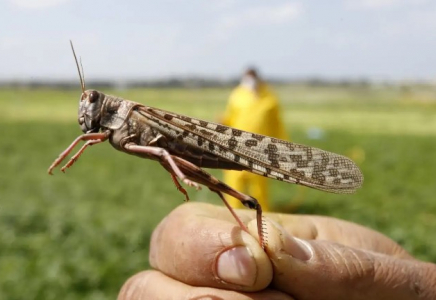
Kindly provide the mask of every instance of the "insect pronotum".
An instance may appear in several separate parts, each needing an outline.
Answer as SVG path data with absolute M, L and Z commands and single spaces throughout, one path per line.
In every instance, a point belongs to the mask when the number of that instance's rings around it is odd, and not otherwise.
M 266 243 L 262 225 L 262 209 L 255 198 L 237 191 L 200 168 L 215 168 L 247 171 L 264 176 L 329 192 L 340 193 L 352 193 L 363 184 L 363 175 L 354 162 L 343 156 L 315 148 L 288 142 L 274 138 L 244 131 L 151 107 L 94 90 L 86 90 L 84 78 L 71 42 L 70 41 L 80 79 L 82 92 L 79 103 L 78 121 L 83 133 L 49 166 L 48 173 L 52 175 L 52 170 L 63 161 L 80 141 L 87 141 L 62 169 L 63 172 L 74 164 L 87 147 L 108 140 L 115 149 L 137 156 L 158 161 L 170 174 L 178 190 L 189 200 L 188 194 L 178 181 L 200 190 L 200 184 L 207 187 L 221 198 L 242 229 L 249 231 L 224 198 L 223 193 L 230 195 L 240 200 L 244 206 L 256 210 L 258 232 L 260 245 L 265 248 Z

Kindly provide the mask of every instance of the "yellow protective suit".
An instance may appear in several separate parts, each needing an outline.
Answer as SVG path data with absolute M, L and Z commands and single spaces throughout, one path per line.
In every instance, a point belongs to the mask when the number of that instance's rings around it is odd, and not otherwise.
M 281 118 L 279 104 L 277 99 L 267 84 L 261 83 L 258 88 L 257 93 L 241 85 L 235 88 L 230 95 L 228 103 L 222 122 L 225 125 L 246 131 L 287 140 L 287 135 Z M 258 175 L 243 171 L 232 171 L 224 170 L 224 182 L 237 190 L 252 196 L 258 200 L 264 211 L 269 211 L 268 194 L 268 178 Z M 240 201 L 228 195 L 227 199 L 232 207 L 242 207 Z

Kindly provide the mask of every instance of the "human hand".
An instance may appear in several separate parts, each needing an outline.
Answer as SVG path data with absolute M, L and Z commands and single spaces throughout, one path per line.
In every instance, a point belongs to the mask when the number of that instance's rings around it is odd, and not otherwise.
M 416 260 L 396 243 L 378 232 L 349 222 L 327 217 L 278 214 L 266 214 L 265 230 L 268 241 L 268 247 L 263 251 L 255 238 L 257 230 L 252 211 L 238 209 L 237 214 L 248 226 L 251 235 L 239 228 L 226 208 L 202 203 L 188 203 L 177 208 L 159 224 L 153 234 L 150 249 L 150 264 L 157 270 L 141 272 L 129 279 L 124 285 L 119 296 L 119 300 L 158 299 L 232 299 L 236 300 L 249 299 L 261 300 L 314 299 L 431 299 L 436 298 L 436 265 Z

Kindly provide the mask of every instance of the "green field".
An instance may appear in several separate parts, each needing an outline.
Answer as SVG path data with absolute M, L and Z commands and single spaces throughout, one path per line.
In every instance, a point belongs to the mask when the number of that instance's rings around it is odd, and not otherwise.
M 183 197 L 174 187 L 170 177 L 157 163 L 143 160 L 116 151 L 108 144 L 97 145 L 86 151 L 77 164 L 64 175 L 57 169 L 54 176 L 46 175 L 47 168 L 81 131 L 77 123 L 77 106 L 80 90 L 12 89 L 2 88 L 0 92 L 1 117 L 0 167 L 0 299 L 114 299 L 121 285 L 129 276 L 148 267 L 149 238 L 154 227 L 162 218 L 183 201 Z M 293 141 L 325 149 L 352 157 L 362 169 L 365 179 L 363 188 L 353 195 L 334 195 L 278 182 L 272 184 L 272 207 L 278 211 L 335 216 L 365 225 L 380 231 L 391 237 L 420 259 L 436 262 L 436 194 L 436 87 L 426 86 L 393 87 L 381 86 L 316 86 L 292 85 L 276 87 L 283 107 L 283 114 Z M 224 108 L 230 89 L 135 89 L 119 91 L 105 91 L 149 105 L 207 120 L 216 120 Z M 220 205 L 220 200 L 204 188 L 201 192 L 189 191 L 192 201 L 206 201 Z M 314 132 L 316 128 L 322 129 L 322 138 L 310 139 L 307 132 Z

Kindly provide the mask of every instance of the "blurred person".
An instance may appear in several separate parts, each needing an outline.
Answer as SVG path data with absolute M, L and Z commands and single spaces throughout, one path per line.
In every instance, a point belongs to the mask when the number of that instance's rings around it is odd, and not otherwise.
M 152 234 L 149 261 L 154 270 L 142 271 L 126 281 L 119 294 L 119 300 L 163 299 L 198 299 L 269 300 L 368 299 L 377 300 L 388 299 L 405 300 L 420 299 L 425 300 L 436 299 L 436 265 L 416 259 L 395 242 L 377 231 L 343 220 L 320 216 L 267 213 L 264 226 L 268 241 L 265 251 L 258 244 L 256 221 L 249 210 L 238 210 L 238 214 L 247 225 L 250 234 L 242 230 L 224 207 L 201 203 L 188 203 L 180 206 L 162 220 Z
M 279 104 L 277 98 L 271 89 L 260 77 L 255 68 L 248 68 L 243 75 L 240 84 L 231 92 L 225 112 L 221 120 L 221 124 L 250 132 L 286 140 L 287 136 L 281 117 Z M 270 211 L 269 201 L 268 178 L 244 171 L 236 171 L 224 170 L 224 182 L 233 188 L 256 198 L 261 205 L 264 211 Z M 233 207 L 242 207 L 240 201 L 232 197 L 228 196 L 226 198 Z

